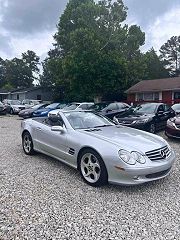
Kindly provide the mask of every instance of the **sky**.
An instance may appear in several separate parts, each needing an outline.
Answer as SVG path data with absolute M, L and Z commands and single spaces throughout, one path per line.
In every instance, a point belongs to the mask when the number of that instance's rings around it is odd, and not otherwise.
M 0 55 L 3 59 L 16 57 L 20 57 L 21 53 L 28 50 L 32 50 L 43 59 L 45 58 L 49 49 L 52 48 L 53 36 L 56 31 L 56 26 L 59 20 L 60 15 L 62 14 L 68 1 L 69 0 L 0 0 Z M 153 46 L 157 52 L 163 44 L 171 37 L 180 35 L 180 0 L 123 0 L 124 4 L 128 7 L 128 14 L 127 23 L 130 25 L 135 24 L 139 25 L 146 35 L 146 42 L 142 49 L 145 52 Z

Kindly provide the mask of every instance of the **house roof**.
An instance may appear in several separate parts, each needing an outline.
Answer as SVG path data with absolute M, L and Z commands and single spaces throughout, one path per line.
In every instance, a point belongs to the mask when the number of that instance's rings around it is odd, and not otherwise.
M 43 88 L 39 86 L 38 87 L 24 88 L 20 88 L 10 91 L 11 94 L 24 93 L 32 91 Z
M 4 90 L 5 89 L 0 89 L 0 95 L 4 95 L 9 94 L 10 91 Z
M 127 90 L 126 93 L 130 93 L 147 92 L 163 91 L 174 90 L 180 90 L 180 77 L 176 77 L 174 78 L 157 79 L 153 80 L 144 80 L 139 82 Z

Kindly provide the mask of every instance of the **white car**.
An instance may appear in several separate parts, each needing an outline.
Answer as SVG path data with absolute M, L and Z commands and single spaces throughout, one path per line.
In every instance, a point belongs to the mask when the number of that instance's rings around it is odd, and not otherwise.
M 91 102 L 86 102 L 80 103 L 74 102 L 70 104 L 63 108 L 63 110 L 67 111 L 80 110 L 87 110 L 92 106 L 95 104 Z M 60 110 L 58 109 L 54 110 L 53 110 L 49 112 L 49 116 L 52 115 L 56 115 L 58 114 Z

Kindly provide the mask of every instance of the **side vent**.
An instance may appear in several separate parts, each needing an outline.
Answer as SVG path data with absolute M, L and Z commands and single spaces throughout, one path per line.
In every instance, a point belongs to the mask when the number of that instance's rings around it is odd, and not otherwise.
M 75 154 L 75 150 L 72 148 L 70 148 L 68 153 L 71 155 L 74 155 Z

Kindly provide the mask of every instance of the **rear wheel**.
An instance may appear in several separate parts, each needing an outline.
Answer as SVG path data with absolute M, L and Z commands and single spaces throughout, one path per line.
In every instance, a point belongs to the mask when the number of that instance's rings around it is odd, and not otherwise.
M 35 152 L 34 150 L 32 138 L 29 132 L 25 132 L 22 137 L 22 143 L 23 149 L 25 153 L 25 154 L 29 155 L 33 155 Z
M 106 167 L 102 159 L 99 154 L 95 151 L 91 149 L 86 149 L 80 154 L 79 161 L 79 167 L 81 175 L 85 182 L 90 185 L 96 187 L 101 186 L 107 184 L 108 180 L 108 176 Z

